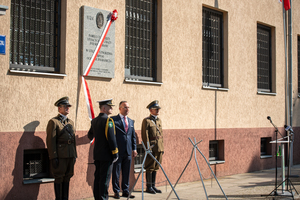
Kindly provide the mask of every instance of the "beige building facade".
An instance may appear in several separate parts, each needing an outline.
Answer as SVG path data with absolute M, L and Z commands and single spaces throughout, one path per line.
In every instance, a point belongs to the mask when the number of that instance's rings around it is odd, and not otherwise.
M 158 100 L 161 107 L 160 115 L 163 125 L 165 150 L 162 165 L 171 182 L 174 184 L 187 163 L 193 148 L 189 139 L 201 141 L 197 146 L 209 161 L 217 177 L 275 167 L 275 153 L 276 147 L 268 142 L 275 140 L 275 129 L 266 116 L 270 116 L 282 135 L 286 135 L 283 125 L 292 124 L 295 134 L 293 146 L 293 164 L 300 164 L 299 146 L 300 120 L 298 90 L 298 73 L 300 49 L 300 1 L 292 1 L 292 123 L 286 121 L 286 75 L 283 9 L 278 0 L 250 1 L 222 0 L 161 0 L 153 1 L 155 29 L 153 48 L 155 60 L 151 61 L 153 70 L 152 80 L 126 77 L 125 71 L 128 67 L 126 61 L 128 54 L 126 49 L 128 40 L 126 10 L 131 1 L 112 0 L 61 0 L 60 20 L 59 67 L 56 71 L 24 70 L 19 62 L 20 69 L 12 63 L 11 27 L 12 21 L 11 12 L 18 1 L 0 0 L 1 16 L 0 35 L 5 36 L 5 53 L 0 54 L 0 82 L 2 109 L 0 109 L 0 155 L 1 163 L 0 172 L 1 184 L 0 199 L 54 199 L 53 184 L 50 177 L 41 170 L 36 169 L 31 173 L 31 167 L 44 166 L 46 162 L 35 164 L 43 159 L 43 153 L 46 148 L 46 127 L 49 119 L 57 115 L 57 109 L 54 105 L 55 101 L 64 96 L 69 96 L 72 105 L 69 116 L 75 123 L 78 158 L 75 167 L 75 174 L 70 183 L 70 199 L 79 199 L 93 196 L 92 190 L 94 169 L 92 157 L 92 148 L 87 137 L 90 123 L 82 81 L 82 65 L 81 59 L 83 48 L 81 44 L 82 30 L 81 18 L 83 5 L 109 11 L 118 10 L 118 19 L 113 22 L 115 27 L 114 66 L 114 78 L 86 77 L 96 117 L 100 111 L 96 101 L 112 98 L 116 105 L 124 99 L 130 103 L 130 117 L 134 120 L 139 145 L 142 138 L 140 134 L 142 120 L 150 114 L 146 107 L 152 100 Z M 270 80 L 269 90 L 258 86 L 260 78 L 258 68 L 259 30 L 267 30 L 269 34 L 269 55 L 270 70 L 267 74 Z M 215 76 L 205 71 L 205 59 L 207 47 L 212 55 L 217 51 L 221 53 L 219 66 L 221 70 L 218 83 L 205 80 L 205 76 Z M 218 42 L 207 45 L 204 41 L 204 37 L 212 37 L 213 33 L 204 28 L 205 19 L 215 22 L 211 18 L 203 15 L 206 11 L 220 15 L 221 38 Z M 200 180 L 196 165 L 192 163 L 179 182 L 186 182 Z M 210 170 L 202 157 L 198 154 L 198 161 L 204 178 L 211 178 Z M 166 179 L 160 169 L 157 179 L 158 186 L 166 184 Z M 135 182 L 137 174 L 132 163 L 131 184 Z M 23 0 L 31 6 L 40 1 L 34 0 Z M 118 114 L 118 106 L 114 106 L 113 115 Z M 135 187 L 141 189 L 141 179 Z M 214 49 L 210 46 L 216 45 L 221 48 Z M 36 178 L 34 173 L 40 173 L 40 177 Z M 208 57 L 208 63 L 215 59 Z M 149 1 L 135 0 L 144 3 Z

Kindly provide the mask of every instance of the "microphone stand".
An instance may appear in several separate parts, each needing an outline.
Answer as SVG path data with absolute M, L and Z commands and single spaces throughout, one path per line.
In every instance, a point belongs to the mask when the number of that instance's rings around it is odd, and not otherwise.
M 275 153 L 276 159 L 276 164 L 275 181 L 275 189 L 268 195 L 266 196 L 270 196 L 273 193 L 274 196 L 279 196 L 279 194 L 277 192 L 277 188 L 281 186 L 284 182 L 287 182 L 287 191 L 290 192 L 291 195 L 294 200 L 294 196 L 292 191 L 292 186 L 298 195 L 299 194 L 292 183 L 289 178 L 289 172 L 290 168 L 289 159 L 289 150 L 290 134 L 288 134 L 287 139 L 288 137 L 288 147 L 287 151 L 288 161 L 288 173 L 287 178 L 284 179 L 277 187 L 277 138 L 278 132 L 282 137 L 282 139 L 287 137 L 284 137 L 283 137 L 276 126 L 277 125 L 274 125 L 270 117 L 268 115 L 267 119 L 270 120 L 271 124 L 273 125 L 275 129 L 276 139 L 275 143 L 276 143 Z M 288 190 L 288 186 L 290 182 L 291 186 L 291 191 Z M 286 196 L 288 195 L 284 194 L 282 195 Z M 285 172 L 286 171 L 282 172 L 285 173 Z
M 277 188 L 282 185 L 282 184 L 286 182 L 286 191 L 289 192 L 293 199 L 294 199 L 294 195 L 292 190 L 294 189 L 295 190 L 297 194 L 299 194 L 295 187 L 294 186 L 291 180 L 290 179 L 290 162 L 289 155 L 290 151 L 289 153 L 290 144 L 289 144 L 291 140 L 290 141 L 290 137 L 293 135 L 288 133 L 287 134 L 288 141 L 287 154 L 288 170 L 287 178 L 284 179 L 277 187 Z M 290 185 L 290 191 L 289 188 L 289 183 Z M 292 132 L 291 130 L 288 131 Z
M 276 125 L 272 122 L 271 117 L 268 116 L 267 118 L 273 126 L 275 129 L 275 145 L 276 143 L 275 152 L 275 157 L 276 155 L 275 162 L 275 189 L 268 195 L 266 196 L 270 196 L 274 191 L 274 195 L 273 193 L 274 196 L 278 196 L 277 189 L 278 188 L 277 183 L 277 145 L 278 145 L 277 143 L 278 133 L 283 137 L 281 133 L 279 131 Z

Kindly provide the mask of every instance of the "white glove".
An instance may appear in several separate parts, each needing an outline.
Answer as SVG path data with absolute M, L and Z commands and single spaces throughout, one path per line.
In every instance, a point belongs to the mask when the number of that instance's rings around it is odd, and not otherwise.
M 118 160 L 118 157 L 114 158 L 115 159 L 111 162 L 114 163 Z

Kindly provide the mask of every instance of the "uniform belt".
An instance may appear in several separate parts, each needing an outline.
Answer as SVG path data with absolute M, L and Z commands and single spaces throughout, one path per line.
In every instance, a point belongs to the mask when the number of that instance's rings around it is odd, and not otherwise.
M 150 140 L 155 140 L 161 138 L 163 138 L 163 136 L 157 136 L 155 137 L 151 137 Z
M 59 144 L 70 144 L 74 143 L 74 139 L 73 140 L 61 141 L 56 142 Z

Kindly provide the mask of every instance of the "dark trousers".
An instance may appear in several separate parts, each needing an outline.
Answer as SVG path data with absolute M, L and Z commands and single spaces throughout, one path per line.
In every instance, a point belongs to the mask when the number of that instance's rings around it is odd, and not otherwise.
M 75 158 L 59 158 L 59 164 L 57 168 L 56 169 L 51 165 L 50 165 L 52 173 L 55 179 L 55 183 L 70 182 L 70 178 L 74 175 L 74 170 Z
M 152 157 L 148 155 L 146 158 L 145 164 L 144 168 L 145 168 L 147 173 L 155 171 L 158 171 L 160 166 L 159 165 Z M 162 158 L 163 152 L 152 152 L 152 154 L 159 163 L 162 164 Z
M 120 172 L 122 169 L 122 183 L 121 185 L 123 193 L 125 193 L 123 192 L 129 193 L 129 179 L 131 163 L 131 156 L 126 155 L 124 156 L 120 156 L 118 160 L 113 164 L 112 179 L 112 184 L 114 193 L 119 193 L 120 191 L 119 180 L 120 176 Z
M 109 185 L 112 169 L 112 162 L 110 161 L 102 161 L 96 160 L 94 161 L 96 168 L 94 176 L 95 176 L 94 183 L 94 192 L 93 190 L 95 200 L 106 200 L 109 198 L 108 195 L 108 191 Z

